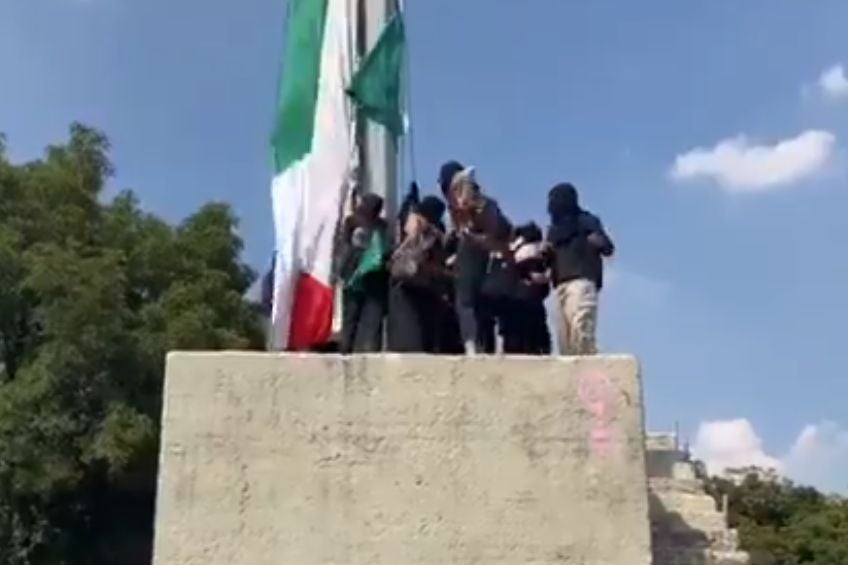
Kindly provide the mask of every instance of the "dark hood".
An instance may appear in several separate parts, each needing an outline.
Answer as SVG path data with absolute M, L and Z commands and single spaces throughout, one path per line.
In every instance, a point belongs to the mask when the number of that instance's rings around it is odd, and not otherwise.
M 445 212 L 446 207 L 442 200 L 434 196 L 427 196 L 417 206 L 416 211 L 423 217 L 433 226 L 437 226 L 441 225 L 443 216 Z
M 578 194 L 576 189 L 571 183 L 561 183 L 552 188 L 548 197 L 548 211 L 551 217 L 552 222 L 556 223 L 561 220 L 568 217 L 575 217 L 579 215 L 581 211 Z
M 552 188 L 548 195 L 548 212 L 551 216 L 551 220 L 555 223 L 560 219 L 570 216 L 576 216 L 580 214 L 580 200 L 577 195 L 577 190 L 571 183 L 561 183 Z
M 383 199 L 379 195 L 371 193 L 367 193 L 363 195 L 357 208 L 357 214 L 362 221 L 367 223 L 372 224 L 378 220 L 382 211 L 383 205 Z
M 579 205 L 578 195 L 574 186 L 568 183 L 563 183 L 555 186 L 549 193 L 548 208 L 551 220 L 551 225 L 548 236 L 549 241 L 554 245 L 561 245 L 571 241 L 581 233 L 581 220 L 582 210 Z
M 450 191 L 452 182 L 456 174 L 464 170 L 465 168 L 462 164 L 457 161 L 451 160 L 442 165 L 439 174 L 439 180 L 438 180 L 441 191 L 447 197 Z

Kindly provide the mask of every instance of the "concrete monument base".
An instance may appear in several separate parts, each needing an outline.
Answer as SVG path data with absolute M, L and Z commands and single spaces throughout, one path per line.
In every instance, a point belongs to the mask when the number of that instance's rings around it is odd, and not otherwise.
M 556 358 L 456 358 L 382 355 L 355 357 L 229 353 L 173 353 L 167 363 L 154 561 L 155 565 L 401 565 L 494 564 L 649 565 L 651 561 L 642 396 L 637 362 L 630 357 Z

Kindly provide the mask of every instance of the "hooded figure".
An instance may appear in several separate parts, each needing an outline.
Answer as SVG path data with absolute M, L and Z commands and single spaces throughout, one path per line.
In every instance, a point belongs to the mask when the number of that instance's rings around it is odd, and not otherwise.
M 394 351 L 458 354 L 463 352 L 458 324 L 453 305 L 453 282 L 443 268 L 442 274 L 424 286 L 435 293 L 438 286 L 439 300 L 435 299 L 412 281 L 401 282 L 394 276 L 390 295 L 390 317 L 389 348 Z M 447 232 L 443 218 L 449 201 L 451 186 L 456 175 L 466 169 L 459 161 L 452 160 L 444 163 L 440 168 L 437 180 L 438 186 L 438 196 L 428 196 L 422 199 L 417 184 L 413 182 L 402 204 L 398 219 L 398 247 L 402 246 L 409 236 L 420 230 L 424 224 L 429 224 L 444 236 Z M 429 260 L 431 268 L 436 257 L 441 261 L 440 269 L 444 267 L 445 249 L 444 241 L 440 241 L 433 251 Z M 423 299 L 430 309 L 429 313 L 420 312 L 409 299 Z M 428 329 L 422 332 L 420 327 L 412 327 L 413 322 L 426 325 Z M 415 295 L 424 292 L 423 296 Z M 427 339 L 421 336 L 428 334 Z M 406 250 L 403 254 L 408 258 Z
M 446 210 L 446 206 L 442 200 L 434 196 L 428 196 L 421 201 L 416 208 L 416 212 L 430 224 L 438 228 L 443 232 L 444 230 L 443 221 L 443 217 Z
M 446 207 L 438 197 L 428 196 L 415 206 L 408 216 L 404 230 L 404 238 L 392 254 L 390 271 L 391 275 L 388 342 L 388 349 L 393 352 L 408 353 L 439 353 L 441 330 L 444 324 L 441 318 L 445 309 L 446 290 L 449 286 L 448 274 L 444 266 L 444 235 L 442 220 Z
M 380 217 L 383 207 L 383 199 L 375 194 L 367 193 L 360 197 L 352 214 L 345 219 L 342 231 L 342 253 L 337 277 L 343 281 L 342 310 L 342 328 L 340 340 L 341 353 L 366 352 L 377 352 L 382 350 L 383 328 L 388 302 L 388 274 L 386 267 L 389 245 L 386 222 Z
M 557 184 L 549 193 L 548 202 L 548 212 L 551 219 L 551 225 L 549 231 L 549 241 L 565 242 L 576 236 L 581 228 L 581 218 L 583 211 L 580 207 L 578 195 L 575 187 L 569 183 Z
M 438 179 L 439 187 L 444 197 L 448 200 L 452 184 L 456 175 L 465 169 L 463 165 L 456 161 L 452 160 L 443 164 L 440 170 Z
M 547 245 L 551 254 L 551 270 L 552 282 L 557 294 L 560 315 L 559 326 L 560 353 L 566 355 L 584 355 L 596 353 L 596 329 L 598 294 L 603 285 L 603 257 L 610 257 L 614 252 L 614 246 L 598 218 L 580 207 L 577 191 L 569 182 L 554 186 L 549 193 L 548 208 L 551 224 L 548 230 Z
M 355 215 L 358 216 L 359 220 L 365 223 L 373 223 L 378 221 L 383 208 L 383 199 L 379 195 L 371 193 L 367 193 L 362 196 L 355 212 Z

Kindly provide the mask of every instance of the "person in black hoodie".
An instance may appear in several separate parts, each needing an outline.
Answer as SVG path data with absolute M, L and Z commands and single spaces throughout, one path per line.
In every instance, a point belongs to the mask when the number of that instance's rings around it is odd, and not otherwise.
M 388 344 L 389 351 L 401 353 L 440 353 L 442 328 L 441 317 L 443 313 L 449 275 L 444 265 L 444 231 L 441 220 L 446 207 L 440 199 L 434 196 L 428 196 L 410 208 L 402 231 L 403 239 L 392 254 L 390 270 L 391 274 Z
M 503 328 L 504 352 L 531 355 L 547 355 L 551 353 L 551 339 L 547 323 L 547 315 L 544 303 L 549 294 L 548 265 L 544 250 L 542 230 L 532 222 L 515 228 L 514 237 L 510 245 L 512 253 L 512 267 L 515 271 L 515 286 L 509 298 L 507 314 L 502 322 Z
M 454 282 L 451 277 L 445 276 L 438 279 L 439 299 L 427 302 L 431 310 L 423 320 L 423 324 L 430 328 L 434 328 L 435 333 L 431 338 L 423 339 L 418 331 L 406 331 L 410 327 L 400 322 L 404 317 L 403 311 L 409 313 L 410 303 L 406 301 L 397 286 L 393 285 L 390 297 L 390 319 L 389 342 L 391 351 L 425 351 L 429 353 L 452 355 L 462 354 L 464 350 L 454 303 Z M 417 214 L 425 219 L 443 235 L 434 257 L 438 256 L 443 265 L 448 248 L 446 247 L 448 231 L 443 220 L 446 205 L 445 201 L 449 201 L 451 183 L 455 175 L 465 169 L 459 161 L 451 160 L 442 164 L 437 178 L 438 188 L 444 201 L 437 196 L 428 196 L 421 200 L 419 186 L 414 182 L 410 184 L 409 190 L 400 207 L 397 220 L 398 236 L 395 243 L 399 245 L 407 236 L 406 229 L 410 215 Z M 396 335 L 393 328 L 402 328 L 404 333 Z
M 381 259 L 383 265 L 378 268 L 369 268 L 364 274 L 361 265 L 376 236 L 388 244 L 387 224 L 380 216 L 383 206 L 382 197 L 368 192 L 359 198 L 352 215 L 345 218 L 341 232 L 341 255 L 338 268 L 338 276 L 344 283 L 342 306 L 342 326 L 339 347 L 342 354 L 382 351 L 384 321 L 388 305 L 388 273 L 385 267 L 386 256 Z
M 596 338 L 598 295 L 603 286 L 603 258 L 612 256 L 615 249 L 599 218 L 580 207 L 577 189 L 572 184 L 564 183 L 555 186 L 549 193 L 548 210 L 551 221 L 547 236 L 546 244 L 550 254 L 552 283 L 556 291 L 559 313 L 559 334 L 560 353 L 564 355 L 591 355 L 597 353 Z

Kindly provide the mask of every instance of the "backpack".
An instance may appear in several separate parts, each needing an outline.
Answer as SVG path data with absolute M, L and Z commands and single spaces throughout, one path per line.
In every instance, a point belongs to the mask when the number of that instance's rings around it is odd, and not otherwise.
M 423 265 L 430 259 L 430 252 L 435 246 L 439 239 L 438 234 L 432 227 L 428 226 L 422 233 L 405 238 L 397 248 L 392 255 L 390 265 L 390 272 L 393 279 L 402 282 L 412 282 L 421 278 Z

